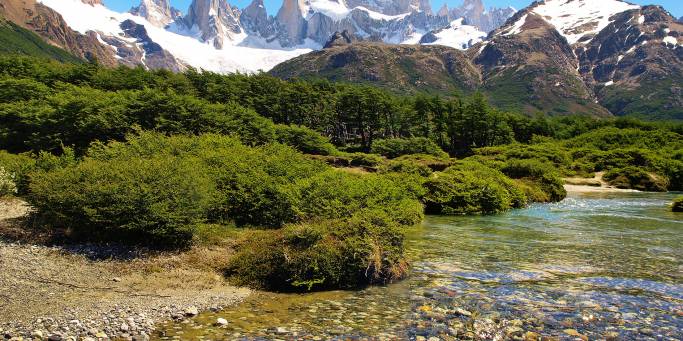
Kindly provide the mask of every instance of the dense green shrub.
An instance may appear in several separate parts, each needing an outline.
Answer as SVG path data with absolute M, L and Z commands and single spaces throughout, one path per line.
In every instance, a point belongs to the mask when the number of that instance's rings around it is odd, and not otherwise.
M 17 194 L 16 175 L 7 171 L 2 167 L 0 165 L 0 197 L 13 195 Z
M 502 165 L 501 171 L 510 178 L 528 180 L 525 181 L 527 193 L 535 192 L 536 194 L 529 198 L 536 202 L 557 202 L 562 200 L 566 197 L 567 193 L 564 187 L 564 182 L 554 167 L 549 163 L 536 160 L 510 160 Z M 529 187 L 538 186 L 540 190 L 545 195 L 540 195 L 535 191 L 529 191 Z
M 277 144 L 254 147 L 245 146 L 237 138 L 219 135 L 207 134 L 198 137 L 184 136 L 165 137 L 156 133 L 141 133 L 139 137 L 132 137 L 125 143 L 96 144 L 89 150 L 88 157 L 99 159 L 130 159 L 154 157 L 160 155 L 191 157 L 197 158 L 197 166 L 206 170 L 213 181 L 217 194 L 212 200 L 209 217 L 217 221 L 233 221 L 240 225 L 253 225 L 271 227 L 279 227 L 283 224 L 296 221 L 297 217 L 294 210 L 291 184 L 300 179 L 310 177 L 326 169 L 323 164 L 308 158 L 289 147 Z
M 384 162 L 384 159 L 378 155 L 361 153 L 351 153 L 343 155 L 349 159 L 349 165 L 355 167 L 365 167 L 372 168 L 377 167 Z
M 21 194 L 25 194 L 28 183 L 28 175 L 35 167 L 35 159 L 27 154 L 11 154 L 4 151 L 0 151 L 0 166 L 3 174 L 0 187 L 0 195 Z
M 607 127 L 586 133 L 565 142 L 565 145 L 571 148 L 587 148 L 592 147 L 603 151 L 624 148 L 634 147 L 655 150 L 666 148 L 677 149 L 683 148 L 683 137 L 677 133 L 659 129 L 647 130 L 632 128 L 621 129 L 617 127 Z
M 349 173 L 336 170 L 329 170 L 310 178 L 301 180 L 294 185 L 297 199 L 297 213 L 300 220 L 308 220 L 320 218 L 335 219 L 348 217 L 359 211 L 369 208 L 384 211 L 391 215 L 394 220 L 402 222 L 406 225 L 415 225 L 422 219 L 422 207 L 411 192 L 407 191 L 391 178 L 383 175 L 367 174 L 362 175 Z
M 334 155 L 339 153 L 329 140 L 318 133 L 308 128 L 301 126 L 296 126 L 276 125 L 276 137 L 277 141 L 283 144 L 291 146 L 304 153 L 318 155 Z
M 671 206 L 671 210 L 674 212 L 683 212 L 683 197 L 679 197 L 675 199 L 674 199 Z
M 399 138 L 379 140 L 374 141 L 372 148 L 372 153 L 379 154 L 391 158 L 395 158 L 403 155 L 418 154 L 424 154 L 439 157 L 448 157 L 448 154 L 443 151 L 437 144 L 428 138 L 417 137 L 401 139 Z
M 404 259 L 403 233 L 398 225 L 389 214 L 381 210 L 368 209 L 357 212 L 347 220 L 329 220 L 312 223 L 291 225 L 277 231 L 268 233 L 260 231 L 252 233 L 240 245 L 226 272 L 233 282 L 240 285 L 248 285 L 272 290 L 291 291 L 316 290 L 335 288 L 356 288 L 367 284 L 392 282 L 406 275 L 407 265 Z
M 462 162 L 438 174 L 426 181 L 425 185 L 427 192 L 424 198 L 427 213 L 438 214 L 461 214 L 482 213 L 486 214 L 502 212 L 514 208 L 526 206 L 527 199 L 518 185 L 499 171 L 474 162 Z
M 31 174 L 30 193 L 29 200 L 46 222 L 56 227 L 66 227 L 72 229 L 76 236 L 88 239 L 105 239 L 135 243 L 150 242 L 165 246 L 185 245 L 190 242 L 195 225 L 203 221 L 214 189 L 207 173 L 197 166 L 198 160 L 190 158 L 178 158 L 165 156 L 146 159 L 109 160 L 105 161 L 87 159 L 75 165 L 48 171 L 38 171 Z
M 40 99 L 45 97 L 50 93 L 50 89 L 42 83 L 29 79 L 19 79 L 2 77 L 0 80 L 0 103 L 7 103 L 19 101 L 26 101 L 34 99 Z
M 603 176 L 604 180 L 608 181 L 614 187 L 626 189 L 634 189 L 644 191 L 663 192 L 667 191 L 668 185 L 668 179 L 662 176 L 647 172 L 639 168 L 633 166 L 629 166 L 624 168 L 617 168 L 607 171 Z
M 455 160 L 447 157 L 437 157 L 432 155 L 420 154 L 411 154 L 402 156 L 395 159 L 392 161 L 399 162 L 409 162 L 416 163 L 420 165 L 425 166 L 434 171 L 442 171 L 449 167 L 453 165 Z
M 417 162 L 406 160 L 394 161 L 396 160 L 391 160 L 380 167 L 380 172 L 385 173 L 393 173 L 412 174 L 421 176 L 426 177 L 430 175 L 433 171 L 427 166 L 423 164 Z

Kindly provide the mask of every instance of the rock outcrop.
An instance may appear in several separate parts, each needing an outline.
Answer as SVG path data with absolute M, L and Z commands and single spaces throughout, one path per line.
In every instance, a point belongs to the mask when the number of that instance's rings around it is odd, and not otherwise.
M 240 14 L 239 9 L 231 7 L 225 0 L 193 0 L 186 16 L 180 22 L 184 25 L 186 30 L 200 32 L 200 37 L 203 41 L 212 43 L 218 49 L 222 49 L 224 45 L 236 39 L 238 35 L 243 33 L 239 20 Z
M 330 48 L 348 45 L 359 41 L 360 39 L 351 34 L 346 30 L 342 32 L 335 32 L 330 39 L 324 46 L 324 49 L 328 49 Z
M 485 32 L 490 32 L 496 29 L 505 23 L 516 11 L 510 7 L 504 8 L 491 8 L 487 10 L 481 0 L 465 0 L 463 4 L 460 7 L 454 8 L 449 12 L 449 19 L 452 20 L 459 18 L 465 18 L 465 24 L 474 26 Z
M 164 27 L 181 17 L 181 12 L 171 6 L 169 0 L 141 0 L 140 5 L 131 9 L 129 13 L 146 18 L 151 23 L 159 27 Z

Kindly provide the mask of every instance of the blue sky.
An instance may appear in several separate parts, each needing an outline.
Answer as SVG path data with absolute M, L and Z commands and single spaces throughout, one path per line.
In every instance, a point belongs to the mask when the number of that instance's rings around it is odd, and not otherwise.
M 635 3 L 642 5 L 649 4 L 656 4 L 661 5 L 675 16 L 678 17 L 683 16 L 683 1 L 679 0 L 650 0 L 648 1 L 636 0 L 629 1 Z M 486 7 L 493 6 L 499 7 L 510 6 L 520 9 L 533 2 L 529 0 L 484 0 Z M 138 4 L 140 0 L 103 0 L 107 6 L 120 12 L 127 11 L 131 7 Z M 451 7 L 459 6 L 463 0 L 432 0 L 433 7 L 437 9 L 446 3 Z M 282 0 L 265 0 L 266 7 L 271 14 L 275 14 L 282 3 Z M 192 0 L 171 0 L 172 5 L 185 12 Z M 228 0 L 229 4 L 236 5 L 240 8 L 246 7 L 252 0 Z

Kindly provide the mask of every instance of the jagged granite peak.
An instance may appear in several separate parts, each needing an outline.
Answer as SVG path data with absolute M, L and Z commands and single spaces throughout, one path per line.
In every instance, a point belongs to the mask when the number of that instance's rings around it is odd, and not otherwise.
M 239 21 L 240 13 L 239 9 L 231 7 L 226 0 L 193 0 L 187 14 L 182 21 L 189 32 L 200 31 L 200 39 L 206 42 L 210 42 L 218 49 L 222 49 L 226 43 L 234 40 L 243 32 Z
M 303 0 L 284 0 L 282 6 L 279 10 L 276 16 L 276 21 L 282 29 L 282 42 L 286 45 L 295 45 L 301 42 L 306 32 L 306 21 L 305 17 L 308 10 L 307 2 Z
M 269 26 L 271 23 L 263 0 L 253 0 L 247 7 L 243 9 L 240 17 L 240 21 L 245 29 L 252 32 L 261 32 L 263 28 Z
M 504 24 L 516 11 L 512 7 L 502 8 L 495 8 L 493 7 L 487 10 L 481 0 L 465 0 L 460 7 L 454 8 L 450 11 L 450 18 L 465 18 L 465 23 L 476 27 L 485 32 L 491 32 Z
M 445 2 L 442 7 L 438 10 L 436 15 L 442 17 L 446 17 L 446 18 L 450 19 L 450 11 L 448 6 Z
M 136 7 L 131 8 L 130 13 L 144 18 L 151 23 L 159 27 L 164 27 L 173 22 L 181 16 L 180 11 L 172 7 L 171 6 L 169 0 L 141 0 L 140 4 Z

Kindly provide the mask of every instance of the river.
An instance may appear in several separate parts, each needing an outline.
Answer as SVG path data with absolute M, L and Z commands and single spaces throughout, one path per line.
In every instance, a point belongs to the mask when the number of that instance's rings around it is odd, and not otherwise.
M 571 195 L 559 204 L 541 204 L 499 215 L 456 217 L 427 217 L 422 225 L 408 234 L 408 250 L 412 265 L 412 273 L 408 279 L 395 284 L 356 291 L 337 291 L 298 295 L 263 293 L 256 294 L 237 307 L 221 312 L 206 313 L 182 323 L 169 323 L 161 326 L 154 339 L 244 339 L 248 340 L 283 339 L 340 340 L 387 339 L 433 340 L 476 339 L 499 339 L 536 340 L 543 336 L 558 340 L 583 339 L 639 339 L 668 340 L 683 339 L 683 214 L 670 212 L 667 206 L 675 194 L 632 193 Z M 213 326 L 219 316 L 228 320 L 228 326 Z

